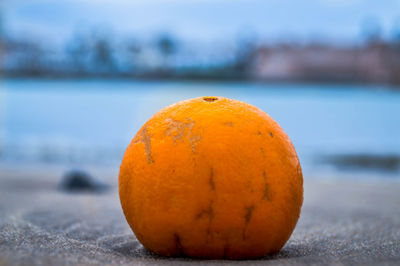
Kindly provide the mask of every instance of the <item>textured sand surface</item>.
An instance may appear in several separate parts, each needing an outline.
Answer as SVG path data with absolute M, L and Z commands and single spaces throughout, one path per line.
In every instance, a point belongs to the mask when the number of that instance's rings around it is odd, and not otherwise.
M 113 184 L 112 190 L 104 194 L 69 194 L 56 189 L 61 172 L 53 171 L 30 171 L 26 170 L 12 171 L 0 169 L 0 264 L 11 265 L 20 264 L 33 265 L 37 264 L 52 265 L 79 264 L 84 265 L 97 264 L 138 264 L 142 265 L 167 264 L 173 265 L 180 264 L 282 264 L 286 265 L 297 264 L 400 264 L 400 183 L 378 183 L 335 181 L 314 181 L 305 179 L 305 199 L 300 220 L 294 233 L 281 252 L 263 259 L 250 261 L 205 261 L 182 258 L 173 259 L 157 256 L 146 250 L 139 244 L 130 230 L 123 216 L 118 199 L 116 183 L 116 173 L 96 173 L 101 177 Z

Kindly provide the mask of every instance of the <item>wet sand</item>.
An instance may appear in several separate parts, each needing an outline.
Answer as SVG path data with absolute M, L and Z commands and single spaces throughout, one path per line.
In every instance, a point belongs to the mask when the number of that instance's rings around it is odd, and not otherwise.
M 62 170 L 29 169 L 0 169 L 0 265 L 34 264 L 55 265 L 75 264 L 88 265 L 111 264 L 115 265 L 128 264 L 152 265 L 157 264 L 169 265 L 184 264 L 281 264 L 285 265 L 300 264 L 400 264 L 400 183 L 393 181 L 347 181 L 334 179 L 323 181 L 307 177 L 305 181 L 305 199 L 300 220 L 295 231 L 283 249 L 277 254 L 259 260 L 241 261 L 192 260 L 187 258 L 166 258 L 158 256 L 146 250 L 138 243 L 125 220 L 118 200 L 116 170 L 98 170 L 93 174 L 113 185 L 109 192 L 101 194 L 89 194 L 65 193 L 57 188 Z

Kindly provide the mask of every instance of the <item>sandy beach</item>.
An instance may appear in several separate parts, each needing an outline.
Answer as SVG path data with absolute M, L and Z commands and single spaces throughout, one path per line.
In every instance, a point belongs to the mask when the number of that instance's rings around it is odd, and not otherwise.
M 144 249 L 136 239 L 127 224 L 121 210 L 117 190 L 117 169 L 90 171 L 98 178 L 112 185 L 109 191 L 101 194 L 79 193 L 67 193 L 59 189 L 60 178 L 63 172 L 59 169 L 8 169 L 0 169 L 0 265 L 38 265 L 54 265 L 77 264 L 83 265 L 164 264 L 244 264 L 250 261 L 239 261 L 194 260 L 187 258 L 166 258 L 158 256 Z M 258 260 L 251 260 L 250 264 L 292 265 L 297 264 L 381 264 L 396 265 L 400 264 L 400 183 L 392 181 L 346 181 L 333 178 L 323 181 L 310 177 L 305 177 L 305 196 L 301 217 L 295 231 L 283 249 L 277 254 Z

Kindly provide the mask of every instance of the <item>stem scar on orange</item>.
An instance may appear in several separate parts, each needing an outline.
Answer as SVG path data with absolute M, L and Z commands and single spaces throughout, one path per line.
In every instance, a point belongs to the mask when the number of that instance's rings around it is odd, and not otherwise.
M 127 220 L 138 240 L 148 249 L 158 254 L 166 256 L 186 256 L 202 258 L 215 258 L 244 259 L 261 257 L 278 251 L 283 247 L 293 231 L 298 220 L 303 200 L 303 181 L 300 163 L 293 145 L 281 127 L 267 114 L 254 106 L 243 102 L 222 97 L 202 97 L 175 103 L 159 111 L 140 129 L 126 150 L 120 169 L 119 180 L 119 191 L 121 204 Z

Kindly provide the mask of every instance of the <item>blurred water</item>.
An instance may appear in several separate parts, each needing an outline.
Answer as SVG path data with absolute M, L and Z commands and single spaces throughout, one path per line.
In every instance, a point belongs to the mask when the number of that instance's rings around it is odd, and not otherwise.
M 391 154 L 400 155 L 400 92 L 381 86 L 346 85 L 268 84 L 229 83 L 159 82 L 119 81 L 56 81 L 6 80 L 1 84 L 0 105 L 0 163 L 5 164 L 46 163 L 56 163 L 77 165 L 87 163 L 118 165 L 122 157 L 124 150 L 139 128 L 158 110 L 174 102 L 193 97 L 209 95 L 223 96 L 248 102 L 257 106 L 272 116 L 285 130 L 292 140 L 298 152 L 305 171 L 313 171 L 319 166 L 312 163 L 314 159 L 327 154 L 356 153 Z

